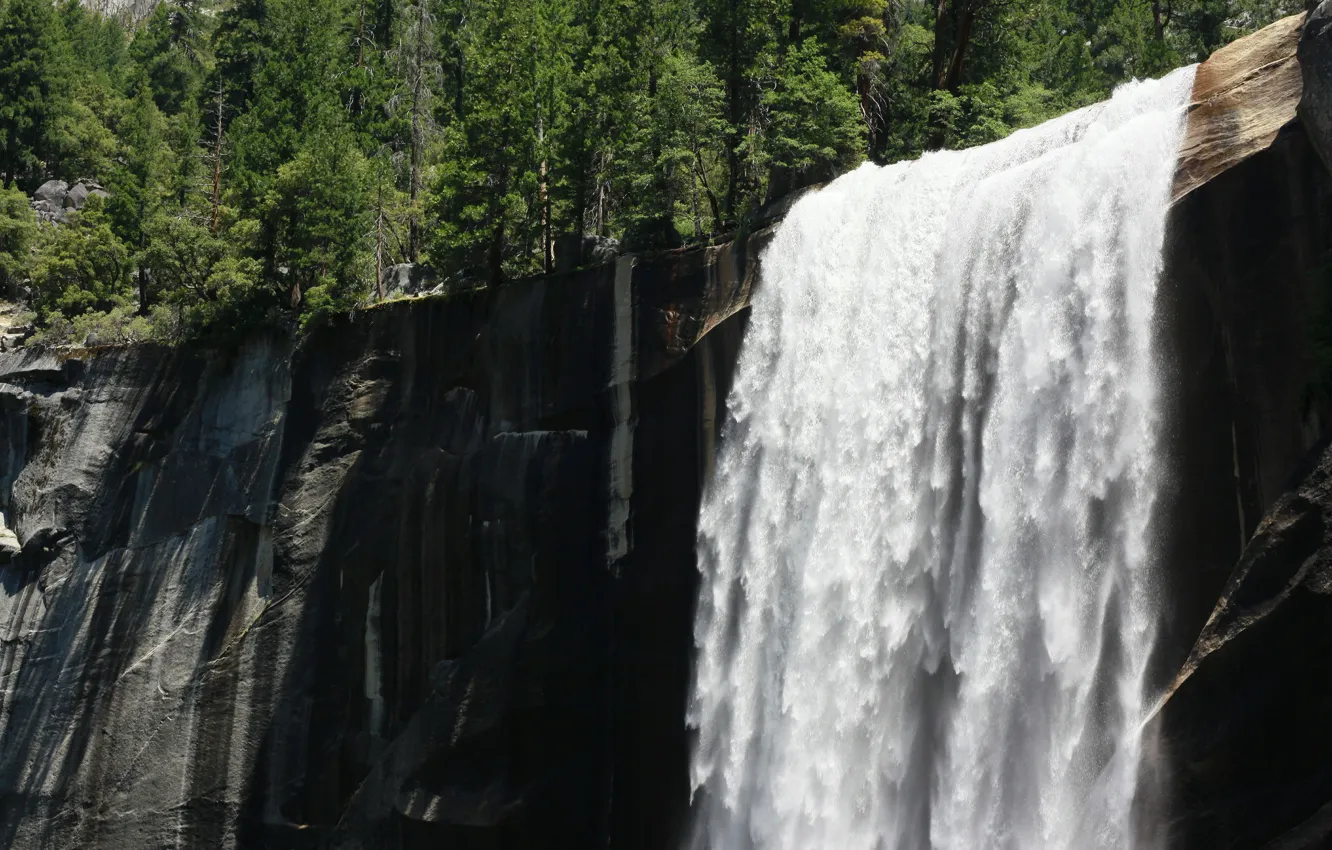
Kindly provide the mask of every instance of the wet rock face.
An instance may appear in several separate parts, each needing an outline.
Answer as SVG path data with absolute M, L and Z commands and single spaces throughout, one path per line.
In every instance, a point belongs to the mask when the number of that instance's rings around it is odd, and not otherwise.
M 1181 508 L 1172 517 L 1168 558 L 1176 603 L 1169 631 L 1173 653 L 1190 644 L 1151 728 L 1159 752 L 1149 767 L 1162 771 L 1172 848 L 1315 850 L 1332 844 L 1332 759 L 1332 564 L 1332 452 L 1325 451 L 1330 411 L 1317 387 L 1328 382 L 1312 344 L 1328 320 L 1328 260 L 1332 253 L 1332 180 L 1328 173 L 1332 120 L 1332 7 L 1326 2 L 1308 16 L 1297 48 L 1302 89 L 1296 121 L 1281 126 L 1268 147 L 1190 193 L 1174 208 L 1167 299 L 1172 320 L 1171 359 L 1177 366 L 1176 476 Z M 1181 645 L 1177 638 L 1200 633 L 1195 641 Z
M 258 341 L 228 359 L 154 349 L 104 353 L 86 362 L 28 352 L 0 356 L 0 501 L 24 546 L 0 576 L 0 844 L 12 847 L 157 846 L 187 822 L 196 806 L 225 810 L 232 798 L 216 780 L 244 757 L 245 750 L 209 740 L 208 729 L 238 725 L 264 687 L 263 670 L 246 670 L 254 679 L 238 687 L 239 634 L 264 606 L 261 588 L 270 578 L 266 551 L 267 501 L 278 459 L 280 414 L 289 390 L 281 345 Z M 233 699 L 217 698 L 230 687 Z
M 1311 472 L 1276 504 L 1253 536 L 1158 718 L 1165 753 L 1176 791 L 1171 848 L 1277 848 L 1301 850 L 1327 847 L 1332 838 L 1332 733 L 1326 718 L 1332 713 L 1332 505 L 1332 452 L 1324 452 Z
M 258 340 L 236 353 L 111 349 L 67 360 L 33 351 L 0 355 L 0 506 L 23 546 L 0 574 L 0 846 L 17 848 L 230 847 L 469 847 L 672 846 L 687 803 L 684 705 L 692 631 L 694 515 L 741 330 L 760 234 L 749 244 L 638 261 L 456 297 L 390 304 L 321 331 L 294 353 L 280 340 Z
M 1171 614 L 1163 624 L 1159 678 L 1163 685 L 1178 671 L 1258 522 L 1289 486 L 1291 474 L 1332 425 L 1327 404 L 1311 391 L 1318 379 L 1314 335 L 1316 323 L 1328 321 L 1325 268 L 1332 251 L 1332 180 L 1298 123 L 1286 127 L 1268 148 L 1223 173 L 1178 201 L 1169 216 L 1164 275 L 1157 302 L 1165 327 L 1162 356 L 1171 426 L 1167 435 L 1167 524 L 1162 530 Z

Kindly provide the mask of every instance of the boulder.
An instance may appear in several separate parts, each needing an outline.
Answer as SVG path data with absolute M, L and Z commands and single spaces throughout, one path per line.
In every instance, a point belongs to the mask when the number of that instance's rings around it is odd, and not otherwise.
M 589 265 L 600 265 L 614 261 L 621 254 L 621 246 L 615 238 L 600 236 L 593 236 L 584 238 L 584 255 Z
M 1302 72 L 1303 92 L 1298 108 L 1299 116 L 1311 141 L 1326 166 L 1332 169 L 1332 0 L 1323 0 L 1308 16 L 1298 47 L 1298 57 Z
M 40 186 L 32 196 L 31 207 L 39 220 L 46 223 L 62 223 L 65 217 L 64 208 L 69 192 L 68 184 L 60 180 L 51 180 Z
M 68 184 L 60 180 L 50 180 L 37 189 L 33 196 L 34 202 L 45 202 L 53 205 L 58 209 L 62 206 L 69 192 Z
M 611 262 L 622 252 L 619 241 L 610 237 L 572 233 L 557 236 L 554 246 L 554 257 L 556 270 L 564 273 L 584 266 L 599 265 Z
M 402 263 L 387 268 L 383 275 L 383 290 L 385 298 L 392 298 L 425 294 L 431 292 L 436 286 L 438 282 L 436 274 L 430 267 L 415 263 Z
M 63 221 L 64 217 L 64 213 L 62 208 L 55 205 L 48 201 L 39 201 L 32 202 L 31 207 L 39 220 L 48 223 Z
M 624 250 L 631 253 L 679 249 L 684 243 L 671 217 L 662 216 L 655 218 L 641 220 L 630 226 L 624 235 Z M 593 251 L 598 250 L 595 245 Z M 606 259 L 613 258 L 613 254 Z
M 87 184 L 83 182 L 79 182 L 72 187 L 64 200 L 64 208 L 77 210 L 82 208 L 88 199 L 90 190 Z
M 66 222 L 70 213 L 83 209 L 89 197 L 109 197 L 109 194 L 101 184 L 93 180 L 84 179 L 77 182 L 72 188 L 62 180 L 51 180 L 44 184 L 34 193 L 31 206 L 40 221 L 48 223 L 62 224 Z
M 20 552 L 22 547 L 16 534 L 6 525 L 4 514 L 0 512 L 0 565 L 11 563 Z

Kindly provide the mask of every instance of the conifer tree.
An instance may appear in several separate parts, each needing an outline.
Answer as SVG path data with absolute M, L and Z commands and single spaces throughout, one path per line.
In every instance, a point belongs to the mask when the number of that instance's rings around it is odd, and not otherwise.
M 775 85 L 763 95 L 763 104 L 769 115 L 769 128 L 764 151 L 766 157 L 794 179 L 793 188 L 830 179 L 856 162 L 863 147 L 865 131 L 856 97 L 828 67 L 819 44 L 811 37 L 788 50 L 777 71 Z
M 50 129 L 58 111 L 60 90 L 56 60 L 54 13 L 50 0 L 8 0 L 0 9 L 0 180 L 7 188 L 18 182 L 29 184 L 40 175 L 43 161 L 49 154 Z
M 119 127 L 120 152 L 110 184 L 114 190 L 107 204 L 107 210 L 119 238 L 133 252 L 140 313 L 147 314 L 149 307 L 150 272 L 141 259 L 148 246 L 149 223 L 160 213 L 171 193 L 170 177 L 174 170 L 173 155 L 167 140 L 165 120 L 155 102 L 146 75 L 141 72 L 140 78 Z
M 26 278 L 33 262 L 32 251 L 37 235 L 37 225 L 26 194 L 16 188 L 0 188 L 0 289 L 6 297 L 15 298 L 18 287 Z
M 79 213 L 72 215 L 66 225 L 45 229 L 43 242 L 32 273 L 33 305 L 40 315 L 48 319 L 55 315 L 74 317 L 97 311 L 106 312 L 129 304 L 133 296 L 130 275 L 132 267 L 131 253 L 114 232 L 100 198 L 93 195 Z
M 974 146 L 1104 97 L 1119 83 L 1204 58 L 1224 43 L 1302 7 L 1300 0 L 944 0 L 927 4 L 864 0 L 339 0 L 166 0 L 137 25 L 99 14 L 77 0 L 0 0 L 0 184 L 12 188 L 0 196 L 0 287 L 30 279 L 45 322 L 130 322 L 178 333 L 218 335 L 273 322 L 310 321 L 379 294 L 387 267 L 406 261 L 429 263 L 451 286 L 494 284 L 590 260 L 588 237 L 619 239 L 623 251 L 654 251 L 707 241 L 747 224 L 763 203 L 851 168 L 865 156 L 883 163 L 936 147 Z M 36 227 L 25 194 L 50 178 L 101 181 L 111 195 L 59 227 Z

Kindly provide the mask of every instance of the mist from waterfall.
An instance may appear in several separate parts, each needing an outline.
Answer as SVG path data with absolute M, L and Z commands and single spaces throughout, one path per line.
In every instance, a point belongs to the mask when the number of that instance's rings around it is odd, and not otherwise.
M 722 450 L 700 514 L 699 551 L 703 576 L 695 632 L 699 653 L 688 715 L 699 734 L 692 764 L 696 819 L 691 846 L 713 850 L 1087 850 L 1136 846 L 1132 809 L 1147 698 L 1147 669 L 1161 615 L 1155 577 L 1154 513 L 1163 478 L 1155 301 L 1172 179 L 1193 78 L 1191 67 L 1160 80 L 1125 85 L 1111 99 L 987 146 L 885 167 L 866 165 L 797 203 L 767 251 L 729 406 Z

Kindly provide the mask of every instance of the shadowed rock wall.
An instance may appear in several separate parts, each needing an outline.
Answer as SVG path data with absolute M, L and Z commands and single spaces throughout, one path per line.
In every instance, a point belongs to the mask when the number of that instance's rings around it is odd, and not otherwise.
M 1258 521 L 1286 489 L 1302 460 L 1329 427 L 1326 405 L 1313 391 L 1318 379 L 1312 332 L 1317 321 L 1332 321 L 1318 297 L 1332 246 L 1332 182 L 1300 126 L 1293 122 L 1278 135 L 1271 147 L 1231 168 L 1176 203 L 1170 215 L 1162 302 L 1171 406 L 1170 508 L 1165 511 L 1166 574 L 1172 585 L 1172 615 L 1165 624 L 1163 676 L 1168 679 L 1183 660 Z
M 742 327 L 761 232 L 747 243 L 618 264 L 457 298 L 389 304 L 317 333 L 294 353 L 281 340 L 260 340 L 231 355 L 148 348 L 85 352 L 65 359 L 32 351 L 0 356 L 0 508 L 29 548 L 0 574 L 0 847 L 26 847 L 513 847 L 670 846 L 687 802 L 684 708 L 692 634 L 694 517 Z
M 1326 718 L 1332 707 L 1332 625 L 1327 564 L 1332 547 L 1328 480 L 1332 455 L 1319 454 L 1329 432 L 1327 331 L 1332 325 L 1332 182 L 1327 173 L 1328 135 L 1332 4 L 1324 3 L 1308 17 L 1298 49 L 1302 80 L 1298 120 L 1282 125 L 1270 147 L 1219 175 L 1177 204 L 1172 217 L 1170 296 L 1177 410 L 1175 439 L 1177 509 L 1171 515 L 1169 573 L 1175 593 L 1168 669 L 1177 671 L 1151 726 L 1168 795 L 1163 805 L 1171 818 L 1165 845 L 1172 848 L 1314 850 L 1332 845 L 1332 740 Z M 1182 664 L 1175 663 L 1181 638 L 1201 630 Z M 1275 69 L 1289 61 L 1282 50 L 1272 52 Z

